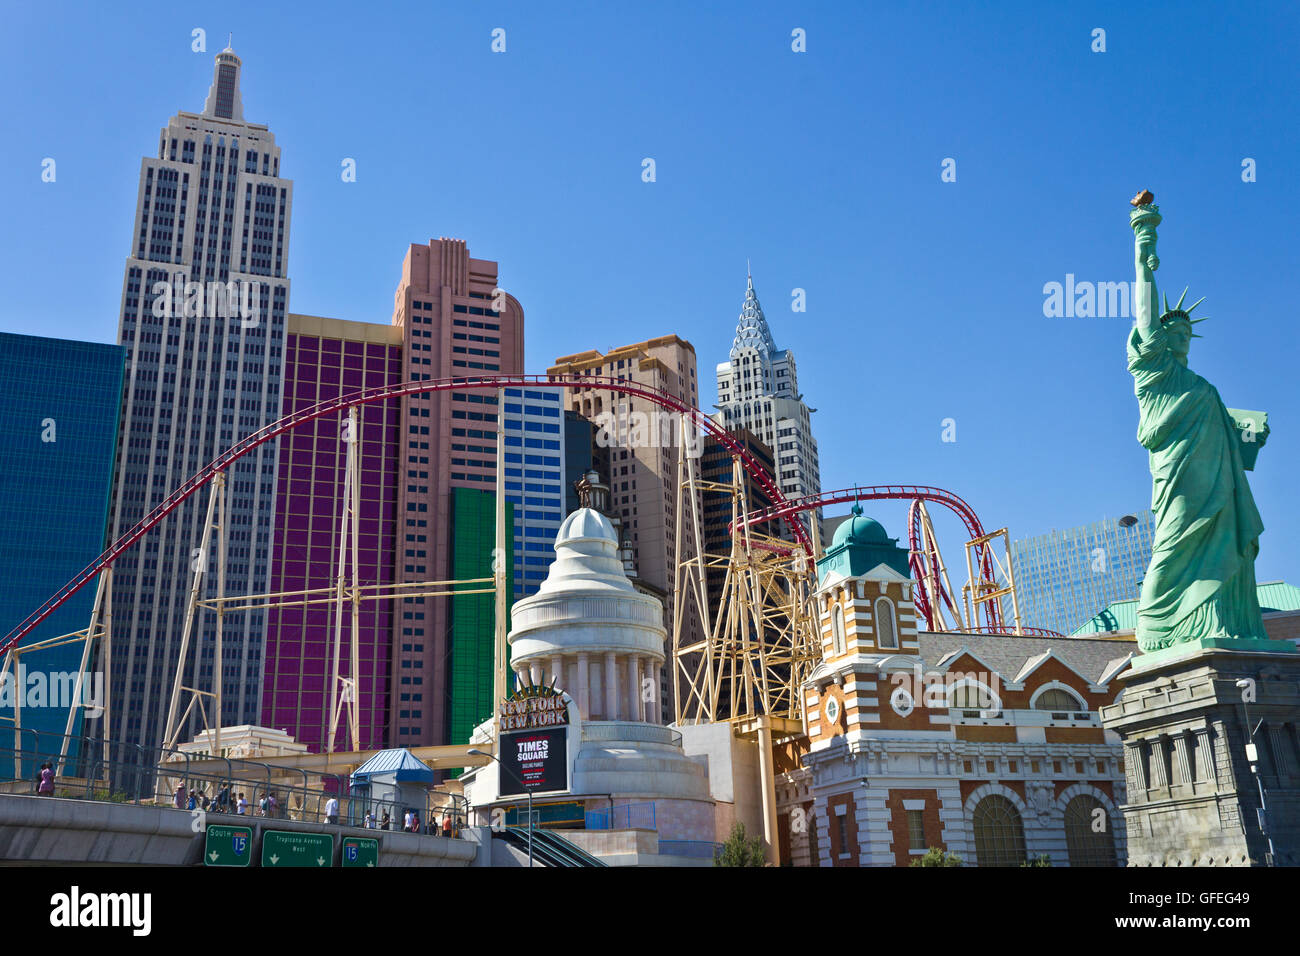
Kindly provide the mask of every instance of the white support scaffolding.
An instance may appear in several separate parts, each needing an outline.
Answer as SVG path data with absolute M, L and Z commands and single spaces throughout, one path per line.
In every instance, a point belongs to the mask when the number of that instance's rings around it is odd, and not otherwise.
M 513 587 L 513 581 L 507 579 L 507 539 L 505 519 L 505 461 L 504 456 L 505 434 L 505 390 L 500 388 L 497 393 L 496 465 L 495 498 L 495 539 L 491 568 L 493 573 L 494 603 L 493 707 L 492 712 L 494 750 L 499 754 L 500 728 L 498 724 L 500 709 L 509 692 L 507 676 L 507 587 Z
M 970 540 L 966 546 L 969 583 L 963 589 L 963 598 L 968 607 L 969 619 L 973 627 L 977 619 L 980 605 L 990 601 L 997 601 L 1002 597 L 1009 594 L 1012 602 L 1014 634 L 1019 635 L 1023 633 L 1007 528 L 1002 528 Z M 976 577 L 976 569 L 980 553 L 986 554 L 994 566 L 994 578 L 1005 581 L 1004 585 L 993 584 Z M 992 543 L 997 538 L 1002 538 L 1004 561 L 999 559 Z
M 359 574 L 359 540 L 360 472 L 357 452 L 360 441 L 358 415 L 356 406 L 350 408 L 343 424 L 341 440 L 346 445 L 344 478 L 340 496 L 340 518 L 334 624 L 330 640 L 332 648 L 332 668 L 330 684 L 329 719 L 326 753 L 334 754 L 339 721 L 345 709 L 351 750 L 360 750 L 359 698 L 359 611 L 361 598 Z M 345 606 L 348 610 L 348 670 L 346 676 L 340 671 Z
M 341 423 L 341 440 L 345 445 L 344 477 L 339 495 L 339 532 L 335 544 L 334 579 L 332 585 L 248 595 L 225 595 L 226 552 L 224 526 L 224 475 L 216 473 L 195 563 L 195 571 L 174 684 L 164 744 L 169 751 L 178 748 L 180 731 L 197 702 L 205 726 L 213 735 L 214 748 L 220 748 L 221 667 L 214 668 L 213 691 L 203 691 L 183 684 L 190 632 L 201 610 L 215 613 L 218 660 L 220 657 L 224 615 L 259 609 L 326 605 L 332 609 L 326 654 L 331 668 L 328 702 L 329 727 L 326 739 L 326 754 L 336 753 L 339 727 L 342 721 L 352 753 L 360 750 L 361 695 L 360 680 L 360 607 L 365 602 L 494 593 L 498 608 L 498 683 L 504 683 L 504 607 L 506 595 L 503 495 L 498 494 L 498 555 L 494 555 L 493 576 L 458 580 L 362 584 L 360 577 L 360 514 L 361 474 L 359 454 L 361 436 L 358 412 L 354 406 Z M 200 597 L 214 530 L 219 530 L 215 597 Z M 209 723 L 203 697 L 215 698 L 216 724 Z M 192 695 L 187 707 L 180 713 L 182 693 Z
M 221 610 L 218 611 L 216 637 L 216 657 L 213 668 L 213 688 L 209 692 L 183 684 L 191 637 L 201 601 L 201 593 L 208 566 L 213 528 L 219 530 L 218 563 L 218 594 L 224 594 L 226 554 L 226 535 L 225 472 L 216 471 L 209 489 L 209 498 L 199 546 L 194 554 L 192 583 L 185 616 L 163 741 L 164 749 L 175 749 L 182 727 L 197 702 L 206 729 L 211 729 L 202 697 L 212 697 L 216 712 L 217 736 L 221 722 L 222 662 Z M 191 695 L 184 711 L 177 717 L 183 692 Z M 200 663 L 196 659 L 194 685 L 199 684 Z M 219 753 L 219 735 L 213 743 Z
M 68 714 L 55 771 L 57 776 L 63 775 L 78 710 L 84 709 L 86 680 L 90 675 L 88 669 L 93 658 L 95 641 L 100 640 L 100 654 L 103 677 L 104 698 L 99 704 L 102 711 L 98 718 L 103 728 L 103 761 L 106 769 L 109 759 L 109 683 L 111 679 L 111 630 L 112 568 L 110 564 L 100 574 L 89 623 L 86 629 L 41 640 L 25 646 L 13 648 L 5 654 L 0 670 L 0 685 L 7 680 L 14 681 L 14 715 L 12 719 L 14 726 L 14 774 L 16 779 L 21 777 L 23 680 L 22 657 L 26 655 L 69 644 L 83 643 L 83 650 L 68 710 Z

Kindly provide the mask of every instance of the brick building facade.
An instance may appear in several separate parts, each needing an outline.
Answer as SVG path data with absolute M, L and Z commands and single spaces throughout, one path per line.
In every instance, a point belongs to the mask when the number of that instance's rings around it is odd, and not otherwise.
M 919 632 L 905 550 L 855 507 L 854 517 L 840 525 L 818 569 L 817 603 L 824 656 L 803 688 L 808 751 L 778 777 L 779 828 L 795 865 L 834 866 L 907 865 L 934 847 L 959 855 L 965 865 L 1014 865 L 1047 855 L 1052 865 L 1123 865 L 1124 770 L 1118 737 L 1102 729 L 1097 710 L 1121 693 L 1117 675 L 1133 649 L 1121 641 Z

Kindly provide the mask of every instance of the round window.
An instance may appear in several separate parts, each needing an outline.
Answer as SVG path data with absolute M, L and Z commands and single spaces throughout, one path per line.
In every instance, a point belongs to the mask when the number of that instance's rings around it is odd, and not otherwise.
M 906 717 L 913 711 L 915 704 L 914 699 L 904 688 L 900 687 L 895 689 L 890 699 L 890 703 L 893 710 L 901 717 Z

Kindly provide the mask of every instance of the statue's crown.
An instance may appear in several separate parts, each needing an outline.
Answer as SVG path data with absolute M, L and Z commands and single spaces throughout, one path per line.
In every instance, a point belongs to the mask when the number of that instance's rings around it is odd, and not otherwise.
M 1196 319 L 1192 319 L 1190 313 L 1203 302 L 1205 297 L 1200 298 L 1186 310 L 1182 310 L 1182 305 L 1187 293 L 1186 287 L 1175 306 L 1171 309 L 1166 295 L 1164 299 L 1165 312 L 1159 317 L 1162 324 L 1174 321 L 1182 320 L 1192 324 L 1206 321 L 1209 317 L 1203 317 Z

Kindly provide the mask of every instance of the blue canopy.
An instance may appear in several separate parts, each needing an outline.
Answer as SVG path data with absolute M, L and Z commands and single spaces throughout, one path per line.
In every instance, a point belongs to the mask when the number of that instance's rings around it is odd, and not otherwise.
M 373 777 L 385 777 L 394 782 L 415 782 L 432 784 L 434 780 L 434 771 L 404 748 L 381 750 L 350 775 L 353 785 L 370 783 Z

